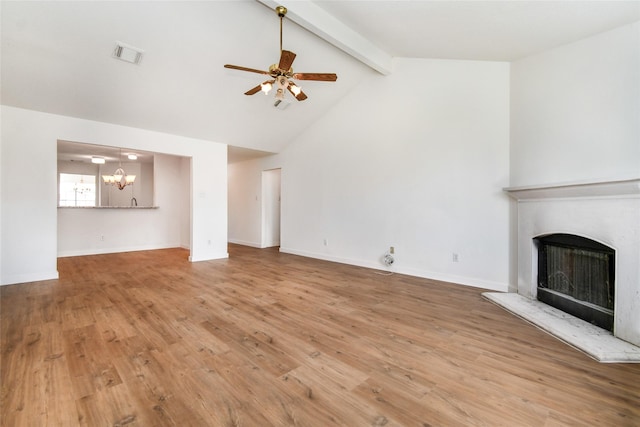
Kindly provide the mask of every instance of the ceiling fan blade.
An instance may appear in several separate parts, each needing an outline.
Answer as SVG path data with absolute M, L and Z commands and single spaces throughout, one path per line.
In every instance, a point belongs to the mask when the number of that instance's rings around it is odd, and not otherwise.
M 257 93 L 261 91 L 261 85 L 257 85 L 257 86 L 251 89 L 244 93 L 246 95 L 252 95 Z
M 293 92 L 290 86 L 287 86 L 288 91 L 299 101 L 303 101 L 303 100 L 307 99 L 307 95 L 303 92 L 300 90 L 299 94 L 297 95 Z
M 269 84 L 273 85 L 271 84 L 275 83 L 275 80 L 268 80 L 244 93 L 246 94 L 244 95 L 252 95 L 257 93 L 262 90 L 262 85 Z
M 294 60 L 296 56 L 296 54 L 290 51 L 284 50 L 282 50 L 280 59 L 278 67 L 281 70 L 286 71 L 290 69 Z
M 226 68 L 256 73 L 260 74 L 269 75 L 270 73 L 266 71 L 255 69 L 239 66 L 229 64 L 225 64 L 224 67 Z
M 337 81 L 337 75 L 333 73 L 293 73 L 293 79 L 304 80 L 328 81 Z

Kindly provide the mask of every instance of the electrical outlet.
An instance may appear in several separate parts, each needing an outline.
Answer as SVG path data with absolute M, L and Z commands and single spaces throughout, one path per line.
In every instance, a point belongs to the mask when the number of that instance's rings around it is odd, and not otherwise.
M 459 257 L 457 253 L 453 253 L 452 256 L 452 262 L 456 262 L 455 263 L 459 262 Z
M 392 245 L 389 250 L 390 255 L 391 254 L 394 254 L 395 253 L 395 249 Z

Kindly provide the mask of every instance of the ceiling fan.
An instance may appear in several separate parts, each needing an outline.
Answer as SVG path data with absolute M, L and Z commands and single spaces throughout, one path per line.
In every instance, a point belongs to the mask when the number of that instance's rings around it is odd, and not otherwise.
M 283 6 L 277 6 L 275 10 L 280 19 L 280 58 L 278 64 L 274 64 L 270 66 L 268 71 L 261 70 L 228 64 L 223 66 L 226 68 L 256 73 L 270 76 L 272 79 L 268 80 L 245 92 L 245 95 L 253 95 L 262 90 L 266 95 L 276 84 L 275 107 L 284 100 L 285 90 L 287 90 L 299 101 L 307 100 L 307 95 L 291 80 L 337 81 L 337 75 L 332 73 L 294 73 L 291 67 L 296 55 L 296 54 L 290 51 L 282 49 L 282 31 L 283 19 L 288 10 Z

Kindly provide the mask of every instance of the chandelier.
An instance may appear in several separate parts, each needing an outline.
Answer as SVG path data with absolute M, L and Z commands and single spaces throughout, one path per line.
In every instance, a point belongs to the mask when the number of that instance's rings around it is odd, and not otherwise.
M 76 198 L 78 193 L 82 195 L 86 192 L 90 192 L 94 189 L 90 186 L 85 184 L 82 177 L 81 176 L 80 183 L 74 183 L 73 190 L 76 196 Z
M 121 150 L 120 148 L 119 166 L 112 175 L 102 175 L 103 180 L 106 185 L 111 185 L 116 187 L 120 190 L 123 190 L 127 185 L 131 185 L 135 182 L 136 175 L 127 175 L 122 167 L 121 162 Z

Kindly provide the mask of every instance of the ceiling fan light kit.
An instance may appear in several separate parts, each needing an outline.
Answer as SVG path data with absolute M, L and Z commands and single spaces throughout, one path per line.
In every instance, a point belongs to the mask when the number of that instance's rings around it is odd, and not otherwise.
M 301 87 L 295 84 L 292 80 L 337 81 L 337 75 L 333 73 L 294 73 L 291 66 L 296 56 L 293 52 L 282 49 L 282 31 L 283 19 L 288 10 L 283 6 L 277 6 L 275 10 L 280 19 L 280 59 L 278 64 L 272 64 L 267 71 L 228 64 L 223 66 L 226 68 L 266 75 L 270 76 L 274 80 L 268 80 L 245 92 L 245 95 L 253 95 L 261 91 L 267 95 L 276 85 L 275 101 L 274 106 L 281 108 L 280 105 L 285 98 L 285 91 L 291 93 L 296 100 L 301 101 L 307 99 L 307 95 L 302 91 Z

